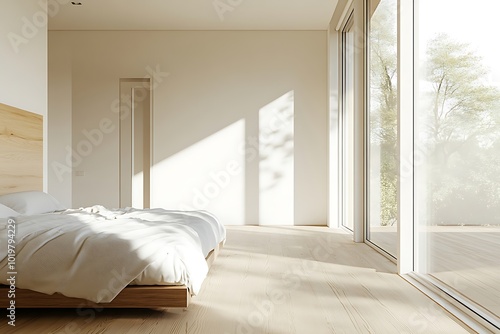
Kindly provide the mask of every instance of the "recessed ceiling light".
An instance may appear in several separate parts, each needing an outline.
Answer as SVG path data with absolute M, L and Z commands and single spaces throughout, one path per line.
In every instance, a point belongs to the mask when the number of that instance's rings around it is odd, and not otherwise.
M 75 6 L 81 6 L 82 4 L 82 2 L 72 1 L 71 4 Z

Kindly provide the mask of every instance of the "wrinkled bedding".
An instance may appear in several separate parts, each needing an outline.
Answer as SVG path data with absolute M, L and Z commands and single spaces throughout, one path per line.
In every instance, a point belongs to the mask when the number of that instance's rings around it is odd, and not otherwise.
M 73 209 L 47 214 L 16 217 L 16 286 L 48 294 L 57 292 L 69 297 L 83 298 L 95 302 L 110 302 L 124 288 L 130 284 L 153 285 L 186 285 L 193 294 L 197 294 L 208 271 L 205 258 L 214 247 L 225 239 L 225 229 L 211 214 L 201 211 L 171 211 L 160 209 L 137 210 L 132 208 L 110 210 L 99 205 L 87 208 Z M 3 278 L 7 276 L 7 219 L 1 219 L 0 224 L 0 272 Z

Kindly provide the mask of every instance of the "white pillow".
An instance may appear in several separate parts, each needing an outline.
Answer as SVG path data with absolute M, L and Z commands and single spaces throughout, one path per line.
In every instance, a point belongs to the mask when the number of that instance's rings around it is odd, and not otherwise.
M 0 219 L 4 218 L 15 217 L 19 215 L 19 213 L 6 206 L 2 204 L 0 204 Z
M 0 203 L 16 211 L 21 214 L 29 215 L 45 213 L 67 209 L 53 197 L 46 193 L 39 191 L 26 191 L 24 192 L 20 192 L 3 195 L 0 196 Z

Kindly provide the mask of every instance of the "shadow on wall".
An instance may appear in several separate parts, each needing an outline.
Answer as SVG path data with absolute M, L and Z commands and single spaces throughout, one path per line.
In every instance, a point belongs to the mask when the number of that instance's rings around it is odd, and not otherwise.
M 169 209 L 192 210 L 207 210 L 218 216 L 222 223 L 229 225 L 294 225 L 294 140 L 295 96 L 292 90 L 283 94 L 257 110 L 250 111 L 243 117 L 215 132 L 154 164 L 152 168 L 151 206 Z M 158 149 L 162 144 L 157 141 L 152 144 Z M 194 128 L 185 130 L 196 132 Z

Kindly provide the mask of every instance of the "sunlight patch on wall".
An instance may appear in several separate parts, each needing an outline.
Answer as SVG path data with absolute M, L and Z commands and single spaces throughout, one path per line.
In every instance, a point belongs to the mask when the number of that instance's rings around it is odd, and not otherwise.
M 190 210 L 208 210 L 217 216 L 223 224 L 232 225 L 243 225 L 245 214 L 245 192 L 245 163 L 242 148 L 245 144 L 245 121 L 242 119 L 234 123 L 154 165 L 152 169 L 152 207 L 162 207 L 167 209 Z M 155 147 L 156 152 L 162 147 Z
M 144 174 L 142 171 L 137 173 L 132 176 L 132 207 L 137 208 L 143 208 L 144 195 Z
M 294 225 L 294 91 L 290 91 L 259 110 L 259 184 L 260 194 L 259 199 L 260 215 L 260 225 Z

